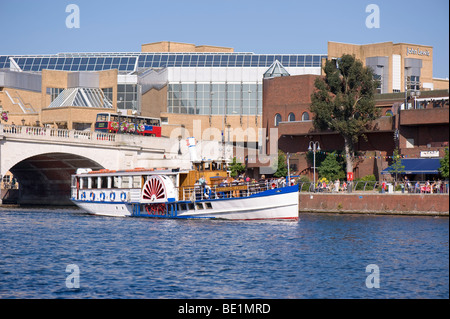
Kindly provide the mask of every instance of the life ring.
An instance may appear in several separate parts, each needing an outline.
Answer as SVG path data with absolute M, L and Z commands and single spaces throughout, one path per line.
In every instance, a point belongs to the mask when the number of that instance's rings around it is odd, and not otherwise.
M 81 195 L 81 200 L 85 200 L 86 198 L 86 192 L 82 192 Z
M 112 190 L 109 197 L 111 201 L 114 201 L 115 199 L 115 192 L 113 191 Z
M 90 199 L 91 201 L 95 201 L 95 194 L 96 193 L 92 192 L 90 194 Z
M 103 192 L 101 192 L 99 198 L 100 196 L 100 200 L 103 201 L 105 200 L 105 193 Z
M 123 190 L 120 196 L 120 199 L 123 201 L 125 201 L 127 196 L 126 195 L 126 194 Z

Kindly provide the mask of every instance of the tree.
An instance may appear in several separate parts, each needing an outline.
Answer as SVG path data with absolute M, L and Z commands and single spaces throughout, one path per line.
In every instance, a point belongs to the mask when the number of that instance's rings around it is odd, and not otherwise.
M 245 171 L 245 166 L 241 164 L 241 163 L 237 161 L 236 157 L 233 157 L 232 163 L 230 164 L 229 168 L 231 172 L 230 174 L 232 177 L 236 177 L 241 173 Z
M 399 154 L 398 149 L 395 149 L 393 153 L 393 164 L 389 167 L 391 168 L 390 172 L 391 174 L 395 174 L 395 182 L 397 182 L 398 178 L 398 174 L 400 174 L 404 172 L 405 167 L 403 164 L 402 166 L 401 157 Z
M 337 179 L 342 179 L 345 177 L 345 173 L 341 164 L 337 161 L 336 155 L 333 151 L 333 153 L 327 155 L 327 156 L 323 162 L 322 162 L 318 168 L 319 177 L 324 177 L 328 179 L 326 180 L 333 181 Z
M 363 66 L 362 62 L 351 55 L 344 54 L 340 59 L 326 61 L 324 68 L 325 76 L 316 79 L 315 84 L 316 91 L 311 95 L 311 105 L 310 110 L 314 114 L 313 121 L 314 127 L 319 130 L 330 130 L 338 133 L 344 138 L 344 149 L 346 161 L 346 168 L 347 172 L 353 172 L 353 168 L 355 160 L 354 144 L 357 143 L 360 137 L 367 139 L 364 133 L 371 130 L 373 121 L 377 119 L 380 115 L 379 111 L 375 106 L 374 96 L 378 82 L 374 80 L 372 69 Z
M 443 178 L 448 179 L 449 177 L 449 148 L 446 148 L 445 151 L 445 155 L 440 161 L 440 166 L 439 171 L 441 174 Z
M 274 174 L 275 177 L 283 177 L 287 176 L 288 172 L 287 163 L 287 159 L 286 155 L 283 151 L 279 150 L 278 151 L 278 163 L 277 170 Z

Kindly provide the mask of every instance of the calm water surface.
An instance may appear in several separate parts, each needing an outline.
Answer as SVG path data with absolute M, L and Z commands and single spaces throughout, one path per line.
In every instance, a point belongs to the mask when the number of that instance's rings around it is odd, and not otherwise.
M 100 217 L 82 214 L 78 209 L 34 208 L 21 209 L 0 208 L 0 298 L 284 298 L 449 298 L 449 218 L 357 215 L 302 214 L 299 222 L 246 222 L 202 220 L 165 220 Z M 379 267 L 380 288 L 366 288 L 366 267 L 373 263 Z M 79 289 L 66 287 L 66 279 L 73 273 L 65 271 L 67 266 L 74 264 L 79 267 Z

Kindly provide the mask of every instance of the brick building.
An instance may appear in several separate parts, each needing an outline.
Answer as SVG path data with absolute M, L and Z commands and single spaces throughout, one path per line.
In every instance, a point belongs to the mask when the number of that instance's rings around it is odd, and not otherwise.
M 448 125 L 449 121 L 449 97 L 448 90 L 423 91 L 419 99 L 410 97 L 405 108 L 405 93 L 376 94 L 376 107 L 380 108 L 381 116 L 374 124 L 374 129 L 366 133 L 367 141 L 361 138 L 355 147 L 359 157 L 355 166 L 354 174 L 356 178 L 374 174 L 379 180 L 381 171 L 389 166 L 394 149 L 398 147 L 401 155 L 408 158 L 417 158 L 433 156 L 438 158 L 443 156 L 445 147 L 448 147 L 449 135 Z M 314 82 L 318 75 L 300 75 L 269 78 L 263 80 L 263 123 L 269 128 L 278 128 L 278 146 L 282 151 L 291 153 L 290 162 L 293 172 L 312 177 L 312 163 L 308 162 L 306 155 L 310 141 L 318 141 L 323 153 L 344 150 L 344 139 L 334 132 L 320 132 L 314 129 L 312 120 L 313 116 L 309 109 L 311 101 L 310 96 L 314 89 Z

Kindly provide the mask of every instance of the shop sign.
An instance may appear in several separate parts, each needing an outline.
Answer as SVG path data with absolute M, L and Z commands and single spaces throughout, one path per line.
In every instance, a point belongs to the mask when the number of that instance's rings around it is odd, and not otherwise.
M 420 153 L 420 157 L 439 157 L 439 151 L 421 151 Z
M 411 54 L 415 55 L 424 56 L 430 56 L 430 52 L 428 50 L 424 50 L 424 51 L 419 48 L 416 49 L 410 48 L 407 47 L 406 54 L 407 56 Z

